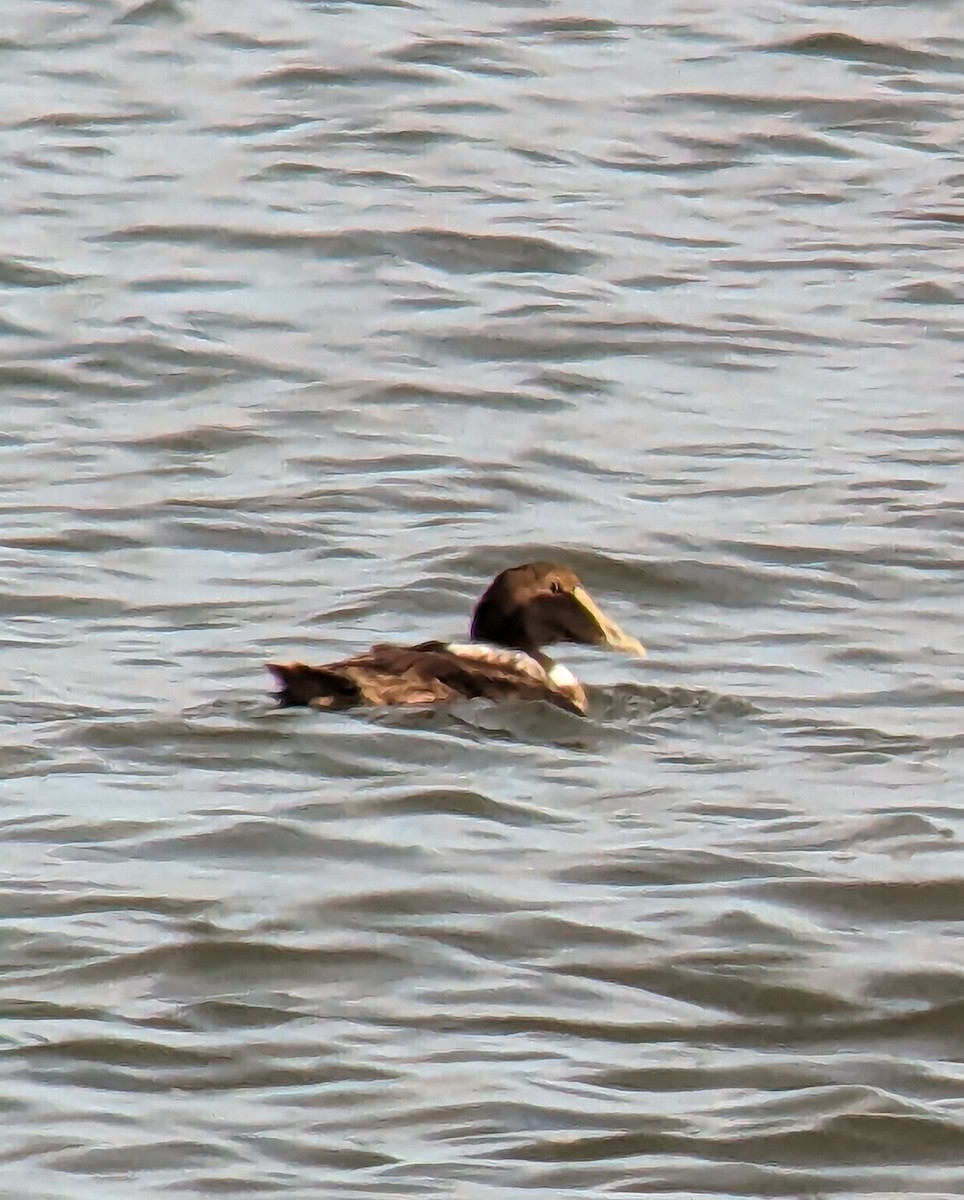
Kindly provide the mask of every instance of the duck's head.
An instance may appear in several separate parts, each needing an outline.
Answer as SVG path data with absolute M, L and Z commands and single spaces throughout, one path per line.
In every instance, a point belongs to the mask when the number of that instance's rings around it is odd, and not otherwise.
M 497 576 L 481 598 L 473 615 L 471 634 L 473 639 L 537 654 L 543 647 L 562 642 L 608 647 L 644 657 L 645 649 L 638 640 L 627 634 L 597 606 L 572 570 L 552 563 L 536 562 L 507 569 Z

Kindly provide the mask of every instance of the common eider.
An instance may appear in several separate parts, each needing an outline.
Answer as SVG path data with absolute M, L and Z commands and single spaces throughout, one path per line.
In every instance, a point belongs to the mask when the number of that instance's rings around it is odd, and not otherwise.
M 602 646 L 644 657 L 644 647 L 601 612 L 572 570 L 545 561 L 504 569 L 487 588 L 473 613 L 469 645 L 431 641 L 412 646 L 381 644 L 364 653 L 327 665 L 312 666 L 297 662 L 268 664 L 281 689 L 275 694 L 280 706 L 308 706 L 319 709 L 342 709 L 360 706 L 426 705 L 466 698 L 543 700 L 579 714 L 587 711 L 587 695 L 573 673 L 544 654 L 543 647 L 563 642 Z

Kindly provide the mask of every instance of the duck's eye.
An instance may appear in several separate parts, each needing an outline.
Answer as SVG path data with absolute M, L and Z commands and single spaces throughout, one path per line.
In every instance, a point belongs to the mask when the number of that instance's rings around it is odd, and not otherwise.
M 563 587 L 561 583 L 557 580 L 553 580 L 550 585 L 550 591 L 555 594 L 559 594 L 563 592 Z

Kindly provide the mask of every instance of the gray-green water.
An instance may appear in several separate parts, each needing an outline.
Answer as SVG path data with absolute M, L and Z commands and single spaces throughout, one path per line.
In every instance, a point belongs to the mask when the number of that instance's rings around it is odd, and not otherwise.
M 20 1200 L 133 1200 L 148 1196 L 529 1198 L 958 1196 L 964 1188 L 964 868 L 961 587 L 964 529 L 962 350 L 964 39 L 957 5 L 449 0 L 429 3 L 9 0 L 0 42 L 3 172 L 0 272 L 3 723 L 0 729 L 0 1192 Z M 579 651 L 566 659 L 593 687 L 590 719 L 516 705 L 326 717 L 271 709 L 264 660 L 336 657 L 387 637 L 463 636 L 472 600 L 497 569 L 536 556 L 565 560 L 652 655 L 646 664 Z

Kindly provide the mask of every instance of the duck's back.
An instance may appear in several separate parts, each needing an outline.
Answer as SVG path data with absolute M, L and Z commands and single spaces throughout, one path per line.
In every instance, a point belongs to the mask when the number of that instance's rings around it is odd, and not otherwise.
M 420 705 L 449 702 L 462 698 L 544 700 L 571 711 L 584 711 L 583 692 L 553 686 L 543 667 L 526 653 L 480 645 L 451 645 L 440 642 L 427 642 L 416 646 L 378 645 L 366 653 L 321 667 L 297 663 L 268 665 L 280 685 L 278 700 L 284 706 L 308 706 L 327 709 L 343 709 L 364 705 L 377 706 Z

